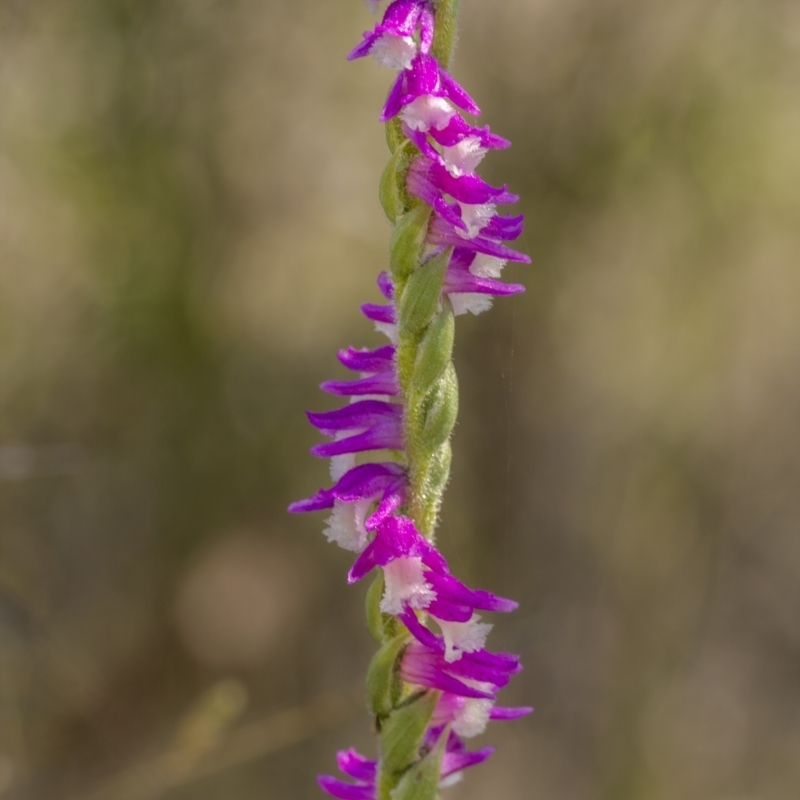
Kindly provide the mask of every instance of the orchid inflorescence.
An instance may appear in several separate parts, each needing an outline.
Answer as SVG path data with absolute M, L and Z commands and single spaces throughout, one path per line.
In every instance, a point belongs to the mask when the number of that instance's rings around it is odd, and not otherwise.
M 381 113 L 392 155 L 380 182 L 380 199 L 393 228 L 388 272 L 380 272 L 377 283 L 386 303 L 362 305 L 362 312 L 391 343 L 371 350 L 349 348 L 338 353 L 342 364 L 360 375 L 355 380 L 323 382 L 325 392 L 351 399 L 348 405 L 334 411 L 308 414 L 311 423 L 333 440 L 312 448 L 312 454 L 329 459 L 333 486 L 289 507 L 294 513 L 329 509 L 326 537 L 358 555 L 347 577 L 351 583 L 378 571 L 366 597 L 369 629 L 380 645 L 367 674 L 367 697 L 380 739 L 380 757 L 374 762 L 351 750 L 338 753 L 338 765 L 349 781 L 323 775 L 318 782 L 327 794 L 345 800 L 434 800 L 440 788 L 458 780 L 464 768 L 486 761 L 493 748 L 467 751 L 464 740 L 482 733 L 488 721 L 515 719 L 532 709 L 496 707 L 497 694 L 521 668 L 518 656 L 484 649 L 490 627 L 476 612 L 510 612 L 518 604 L 485 591 L 470 589 L 451 574 L 447 562 L 432 542 L 451 459 L 450 438 L 457 415 L 458 391 L 452 355 L 456 315 L 486 311 L 493 297 L 520 293 L 524 287 L 498 280 L 506 261 L 529 262 L 528 257 L 502 244 L 521 235 L 523 217 L 500 216 L 496 207 L 519 199 L 504 188 L 492 187 L 474 173 L 486 152 L 511 144 L 486 128 L 473 127 L 458 111 L 479 115 L 474 99 L 446 72 L 454 45 L 457 0 L 393 0 L 378 23 L 348 57 L 353 60 L 368 55 L 399 73 Z M 377 12 L 381 0 L 368 0 Z

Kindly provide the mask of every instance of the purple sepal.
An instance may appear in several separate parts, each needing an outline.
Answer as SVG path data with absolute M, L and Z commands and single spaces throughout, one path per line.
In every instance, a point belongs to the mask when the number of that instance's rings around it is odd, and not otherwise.
M 479 764 L 489 759 L 494 752 L 494 747 L 489 746 L 476 751 L 468 751 L 465 749 L 458 751 L 449 751 L 444 754 L 441 767 L 441 777 L 444 778 L 454 773 Z
M 376 395 L 400 396 L 400 387 L 394 371 L 389 371 L 351 381 L 326 381 L 319 385 L 322 390 L 334 395 L 343 396 Z
M 420 48 L 422 53 L 428 53 L 433 43 L 435 30 L 435 19 L 430 3 L 424 3 L 420 17 Z
M 293 502 L 289 505 L 287 509 L 289 513 L 308 513 L 333 508 L 336 499 L 330 490 L 320 489 L 316 494 L 309 498 Z
M 363 431 L 354 435 L 311 448 L 311 454 L 320 457 L 329 457 L 368 450 L 385 449 L 399 450 L 403 448 L 402 421 L 402 405 L 372 400 L 364 400 L 330 412 L 320 413 L 306 412 L 311 424 L 329 435 L 350 431 Z
M 522 671 L 519 655 L 501 652 L 497 653 L 493 653 L 486 650 L 481 650 L 467 654 L 468 660 L 491 669 L 511 674 L 515 674 Z
M 479 205 L 488 203 L 507 204 L 518 202 L 519 197 L 508 192 L 505 186 L 501 188 L 492 187 L 475 174 L 467 174 L 455 177 L 441 164 L 421 156 L 413 162 L 408 173 L 407 183 L 409 192 L 432 204 L 426 198 L 434 193 L 449 195 L 459 202 L 471 205 Z
M 381 122 L 387 122 L 399 114 L 403 107 L 404 85 L 404 72 L 401 72 L 396 79 L 391 88 L 384 106 L 380 119 Z
M 418 641 L 422 644 L 431 649 L 444 651 L 445 647 L 442 637 L 438 636 L 426 626 L 422 624 L 414 611 L 406 606 L 405 610 L 398 618 Z
M 476 651 L 471 653 L 463 653 L 457 661 L 447 662 L 443 657 L 445 647 L 442 638 L 434 635 L 429 631 L 424 637 L 429 641 L 431 635 L 435 641 L 433 645 L 424 644 L 418 635 L 420 624 L 410 628 L 404 616 L 402 620 L 428 654 L 424 659 L 429 670 L 442 671 L 463 678 L 480 681 L 493 685 L 494 689 L 489 693 L 480 696 L 494 698 L 494 693 L 507 684 L 512 676 L 522 670 L 518 657 L 509 654 L 495 654 L 485 650 Z M 453 695 L 461 697 L 477 697 L 478 695 L 466 693 L 462 690 L 455 691 L 431 684 L 431 688 L 441 688 Z M 409 664 L 409 670 L 419 669 L 419 664 Z M 499 715 L 496 719 L 505 719 Z M 508 719 L 517 718 L 509 715 Z M 474 687 L 469 687 L 471 693 Z M 523 716 L 525 712 L 517 715 Z
M 346 472 L 331 489 L 322 489 L 310 498 L 292 503 L 288 510 L 293 513 L 304 513 L 333 508 L 335 501 L 350 503 L 383 495 L 381 505 L 385 504 L 395 506 L 401 505 L 404 499 L 406 480 L 405 471 L 399 464 L 387 463 L 370 463 L 357 466 Z M 381 511 L 380 505 L 373 517 Z M 382 516 L 386 514 L 384 509 Z
M 407 188 L 410 194 L 418 198 L 431 207 L 442 217 L 452 225 L 466 231 L 467 227 L 461 218 L 460 209 L 451 205 L 446 199 L 442 193 L 423 171 L 415 169 L 415 165 L 423 159 L 418 159 L 409 171 L 407 177 Z
M 318 782 L 323 791 L 340 800 L 376 800 L 377 762 L 366 758 L 353 750 L 337 752 L 337 761 L 339 768 L 344 774 L 353 779 L 356 783 L 347 783 L 331 776 L 318 776 Z M 486 761 L 494 751 L 494 747 L 486 747 L 476 751 L 468 751 L 460 737 L 450 731 L 445 747 L 440 772 L 440 778 L 445 778 L 454 773 Z M 422 746 L 424 751 L 432 751 L 445 733 L 444 725 L 428 729 L 425 735 Z
M 415 31 L 422 10 L 420 0 L 396 0 L 387 7 L 379 27 L 398 36 L 411 36 Z
M 439 75 L 445 95 L 457 106 L 467 112 L 475 116 L 479 116 L 481 112 L 480 109 L 471 97 L 443 68 L 439 67 Z
M 449 670 L 456 675 L 469 679 L 493 684 L 498 689 L 504 687 L 509 682 L 511 677 L 522 670 L 518 656 L 501 653 L 491 653 L 485 649 L 471 653 L 465 653 L 459 660 L 447 665 Z
M 507 296 L 517 294 L 525 291 L 525 287 L 518 284 L 508 284 L 492 278 L 486 278 L 474 275 L 469 269 L 454 265 L 452 258 L 444 279 L 443 290 L 447 293 L 474 293 L 501 296 Z
M 487 747 L 477 751 L 471 752 L 467 750 L 464 742 L 458 735 L 451 731 L 448 738 L 440 772 L 442 778 L 485 761 L 494 753 L 494 747 Z M 428 730 L 423 741 L 423 747 L 429 751 L 434 748 L 444 730 L 444 725 L 436 725 Z
M 388 486 L 385 491 L 382 499 L 378 506 L 371 516 L 365 520 L 365 529 L 368 531 L 374 531 L 397 511 L 399 510 L 406 501 L 406 479 L 404 475 L 403 479 L 399 478 Z
M 448 692 L 461 696 L 479 699 L 494 699 L 494 694 L 490 692 L 484 692 L 469 686 L 443 669 L 441 665 L 447 666 L 443 659 L 435 659 L 436 654 L 428 652 L 417 654 L 411 650 L 415 646 L 413 642 L 406 651 L 401 662 L 400 674 L 404 681 L 416 685 Z
M 367 783 L 374 782 L 377 770 L 377 765 L 375 761 L 366 758 L 355 750 L 351 748 L 346 751 L 341 751 L 337 753 L 337 763 L 341 772 L 358 781 Z
M 381 271 L 377 277 L 377 284 L 380 291 L 387 299 L 392 300 L 394 293 L 394 285 L 387 271 Z
M 463 110 L 474 115 L 480 115 L 480 110 L 475 102 L 469 95 L 446 71 L 441 68 L 436 59 L 429 55 L 420 52 L 415 58 L 410 69 L 403 71 L 406 93 L 403 106 L 421 96 L 428 95 L 446 98 Z
M 377 41 L 384 35 L 384 32 L 374 29 L 371 31 L 365 31 L 363 35 L 363 41 L 358 45 L 348 54 L 347 59 L 351 61 L 369 55 Z
M 403 129 L 404 133 L 422 153 L 426 157 L 432 161 L 443 163 L 441 155 L 430 143 L 427 135 L 424 131 L 414 130 L 404 124 Z
M 445 648 L 443 638 L 434 634 L 417 620 L 412 611 L 407 611 L 399 618 L 415 638 L 420 649 L 415 657 L 437 665 L 439 669 L 467 678 L 479 680 L 494 684 L 498 688 L 506 685 L 511 676 L 522 670 L 518 657 L 512 654 L 494 653 L 485 650 L 463 653 L 459 660 L 452 662 L 445 661 L 443 655 Z M 470 697 L 462 692 L 456 691 L 452 694 Z M 425 656 L 420 655 L 424 650 Z
M 519 661 L 516 657 L 479 651 L 472 653 L 464 653 L 458 661 L 447 662 L 439 650 L 430 648 L 417 641 L 413 641 L 405 650 L 400 664 L 400 674 L 406 682 L 425 687 L 442 690 L 462 697 L 493 700 L 497 690 L 507 684 L 511 676 L 520 670 Z M 490 690 L 478 689 L 465 683 L 462 679 L 490 684 L 494 689 Z
M 385 29 L 397 35 L 410 36 L 414 33 L 421 14 L 424 3 L 419 0 L 395 0 L 386 8 L 381 24 Z
M 314 446 L 310 451 L 312 455 L 319 457 L 330 458 L 334 456 L 373 450 L 402 450 L 404 445 L 401 428 L 399 424 L 391 424 L 377 425 L 366 432 L 329 443 Z
M 504 246 L 493 240 L 480 236 L 468 239 L 458 233 L 455 227 L 442 217 L 435 215 L 429 227 L 428 242 L 432 244 L 461 248 L 507 260 L 522 263 L 531 263 L 530 257 L 524 254 Z
M 339 800 L 375 800 L 375 788 L 374 784 L 368 785 L 358 785 L 350 784 L 330 776 L 319 776 L 317 780 L 320 787 L 325 793 Z
M 431 143 L 428 138 L 428 134 L 436 141 L 443 146 L 454 146 L 464 139 L 472 136 L 478 139 L 481 147 L 486 150 L 508 148 L 511 143 L 507 140 L 491 133 L 488 127 L 476 128 L 468 125 L 459 115 L 455 114 L 444 129 L 439 130 L 434 127 L 427 132 L 412 129 L 404 123 L 403 132 L 425 156 L 432 161 L 444 166 L 444 161 L 442 155 Z
M 371 427 L 376 425 L 390 423 L 395 424 L 401 421 L 403 410 L 402 405 L 376 400 L 364 400 L 327 412 L 306 412 L 311 424 L 324 433 L 331 435 L 344 431 L 358 430 Z
M 490 713 L 490 719 L 496 721 L 514 720 L 528 715 L 535 710 L 531 707 L 493 707 Z
M 462 281 L 455 285 L 449 281 L 444 284 L 444 291 L 449 294 L 464 293 L 484 294 L 496 296 L 509 296 L 525 292 L 525 286 L 518 284 L 509 284 L 491 279 L 475 277 L 474 276 L 467 280 Z
M 491 239 L 506 241 L 516 240 L 521 234 L 523 229 L 524 216 L 520 215 L 513 217 L 506 217 L 495 215 L 485 227 L 481 230 L 481 234 Z
M 441 574 L 432 570 L 426 573 L 426 581 L 436 593 L 436 597 L 426 609 L 430 614 L 444 621 L 467 622 L 471 617 L 474 610 L 481 610 L 500 613 L 511 612 L 519 606 L 515 601 L 503 598 L 483 590 L 472 590 L 449 574 Z
M 454 146 L 466 138 L 473 136 L 478 137 L 482 146 L 486 149 L 504 149 L 512 146 L 510 141 L 491 132 L 489 126 L 479 128 L 469 125 L 460 115 L 455 114 L 443 129 L 430 129 L 429 134 L 439 144 L 446 147 Z
M 361 305 L 361 310 L 365 317 L 376 322 L 394 324 L 396 320 L 394 305 L 384 305 L 369 303 Z
M 429 55 L 419 53 L 412 63 L 411 68 L 403 71 L 402 75 L 404 79 L 405 95 L 402 101 L 404 105 L 423 95 L 445 96 L 440 79 L 440 68 L 436 59 Z
M 354 371 L 366 373 L 377 373 L 392 369 L 394 365 L 395 347 L 391 345 L 387 345 L 373 350 L 364 349 L 360 350 L 351 347 L 338 353 L 338 359 L 344 366 Z
M 399 618 L 416 639 L 407 649 L 401 669 L 409 682 L 446 691 L 461 697 L 493 697 L 497 690 L 507 685 L 511 677 L 522 670 L 518 656 L 481 650 L 462 654 L 458 660 L 448 663 L 444 657 L 445 647 L 443 638 L 435 635 L 418 621 L 410 609 Z M 452 683 L 452 678 L 461 683 L 460 678 L 490 683 L 494 688 L 491 692 L 484 692 L 465 685 L 459 688 Z

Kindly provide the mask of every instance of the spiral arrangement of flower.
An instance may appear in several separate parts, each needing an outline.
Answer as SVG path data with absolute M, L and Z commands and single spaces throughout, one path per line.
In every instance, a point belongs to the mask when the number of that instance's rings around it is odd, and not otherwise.
M 362 312 L 390 342 L 374 350 L 350 348 L 339 353 L 340 361 L 359 376 L 351 381 L 326 381 L 320 388 L 350 401 L 335 411 L 307 414 L 311 423 L 332 440 L 312 448 L 312 454 L 329 459 L 333 486 L 290 506 L 290 512 L 331 511 L 325 532 L 328 539 L 357 554 L 347 579 L 352 583 L 376 572 L 366 600 L 369 629 L 380 645 L 367 673 L 367 697 L 379 737 L 379 757 L 372 761 L 352 750 L 338 753 L 338 766 L 348 781 L 322 775 L 318 783 L 327 794 L 345 800 L 434 800 L 441 788 L 457 780 L 464 769 L 489 759 L 492 747 L 469 751 L 464 741 L 483 732 L 489 720 L 509 720 L 528 714 L 532 709 L 497 707 L 497 694 L 521 668 L 517 655 L 489 652 L 484 645 L 491 628 L 477 612 L 510 612 L 518 605 L 487 591 L 471 589 L 451 574 L 448 563 L 432 542 L 451 459 L 450 437 L 457 417 L 458 387 L 452 356 L 456 315 L 487 311 L 494 297 L 520 293 L 524 287 L 498 280 L 507 261 L 530 262 L 528 257 L 504 244 L 521 235 L 523 217 L 499 215 L 497 207 L 519 199 L 504 188 L 491 187 L 474 172 L 487 152 L 511 145 L 485 127 L 474 127 L 461 114 L 480 115 L 478 105 L 447 71 L 455 39 L 457 0 L 395 0 L 348 58 L 372 57 L 398 73 L 381 114 L 392 154 L 380 182 L 380 199 L 393 226 L 388 269 L 377 277 L 386 304 L 364 304 Z M 381 0 L 368 0 L 377 12 Z

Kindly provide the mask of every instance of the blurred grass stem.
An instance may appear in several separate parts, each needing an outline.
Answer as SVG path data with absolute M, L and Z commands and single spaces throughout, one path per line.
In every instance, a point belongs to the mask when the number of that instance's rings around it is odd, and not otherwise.
M 75 800 L 150 800 L 164 795 L 173 789 L 220 772 L 267 756 L 310 739 L 326 730 L 337 727 L 361 709 L 361 692 L 353 691 L 323 694 L 310 703 L 285 710 L 227 732 L 223 727 L 215 731 L 216 735 L 202 738 L 178 736 L 175 746 L 162 756 L 135 766 L 114 777 L 93 792 L 73 796 Z M 196 711 L 186 719 L 190 727 L 195 727 L 199 716 Z M 207 718 L 202 721 L 202 727 L 208 729 Z M 182 732 L 187 731 L 187 724 L 183 723 Z

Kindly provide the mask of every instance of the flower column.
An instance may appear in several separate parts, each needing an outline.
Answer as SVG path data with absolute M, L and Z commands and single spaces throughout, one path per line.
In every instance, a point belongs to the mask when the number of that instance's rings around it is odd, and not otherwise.
M 350 57 L 370 56 L 399 72 L 382 112 L 392 155 L 380 182 L 380 199 L 393 226 L 388 273 L 381 273 L 377 282 L 389 304 L 366 304 L 361 310 L 391 342 L 374 350 L 343 350 L 338 357 L 360 376 L 353 381 L 327 381 L 321 388 L 352 401 L 340 410 L 309 415 L 310 422 L 334 439 L 311 450 L 318 456 L 331 458 L 332 487 L 289 507 L 296 512 L 330 509 L 327 538 L 358 554 L 348 577 L 353 583 L 375 569 L 379 572 L 366 597 L 369 628 L 381 646 L 370 665 L 366 693 L 380 739 L 377 762 L 349 750 L 338 754 L 339 767 L 352 781 L 323 776 L 319 784 L 329 795 L 347 800 L 433 800 L 440 788 L 459 778 L 461 770 L 489 758 L 491 748 L 469 752 L 463 740 L 482 732 L 490 719 L 511 719 L 530 712 L 528 708 L 497 708 L 496 695 L 521 668 L 515 655 L 488 652 L 484 646 L 491 627 L 476 612 L 509 612 L 517 605 L 486 591 L 469 589 L 451 574 L 447 563 L 432 542 L 451 459 L 450 438 L 457 415 L 458 391 L 452 355 L 456 315 L 486 311 L 493 297 L 519 293 L 524 287 L 497 280 L 507 260 L 529 262 L 528 258 L 501 243 L 519 237 L 523 218 L 498 215 L 497 205 L 516 202 L 517 196 L 482 181 L 474 171 L 488 150 L 508 147 L 508 141 L 466 122 L 457 109 L 477 116 L 479 107 L 447 71 L 455 37 L 457 0 L 395 0 Z

